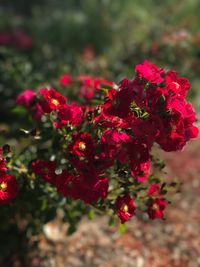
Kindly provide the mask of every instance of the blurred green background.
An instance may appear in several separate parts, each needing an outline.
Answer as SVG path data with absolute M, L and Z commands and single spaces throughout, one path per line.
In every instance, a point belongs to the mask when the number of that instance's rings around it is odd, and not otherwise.
M 0 75 L 1 113 L 13 105 L 13 96 L 25 88 L 31 88 L 39 86 L 45 82 L 53 82 L 63 71 L 71 74 L 86 73 L 102 75 L 106 78 L 120 80 L 124 75 L 133 76 L 133 66 L 146 58 L 161 66 L 177 70 L 179 74 L 188 77 L 191 81 L 193 89 L 189 96 L 195 96 L 195 104 L 197 108 L 199 99 L 198 90 L 200 79 L 199 73 L 200 69 L 200 31 L 200 19 L 199 15 L 200 5 L 199 0 L 151 0 L 147 1 L 143 0 L 83 0 L 36 0 L 28 1 L 24 0 L 10 1 L 5 0 L 0 3 L 0 34 L 7 32 L 17 32 L 21 31 L 32 38 L 32 45 L 21 47 L 17 45 L 0 45 Z M 7 110 L 4 118 L 8 117 Z

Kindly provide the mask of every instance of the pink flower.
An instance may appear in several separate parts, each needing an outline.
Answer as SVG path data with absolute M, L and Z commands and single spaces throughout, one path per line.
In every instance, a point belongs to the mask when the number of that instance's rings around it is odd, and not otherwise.
M 164 79 L 161 76 L 161 75 L 164 71 L 163 69 L 159 69 L 158 67 L 147 60 L 144 60 L 143 64 L 137 64 L 135 70 L 139 78 L 142 78 L 154 84 L 155 83 L 159 83 L 163 82 Z
M 30 89 L 27 89 L 25 90 L 20 94 L 17 96 L 16 102 L 17 104 L 25 107 L 29 109 L 32 105 L 36 97 L 36 93 L 34 91 Z
M 64 74 L 60 76 L 59 80 L 60 86 L 65 87 L 66 87 L 72 83 L 72 79 L 70 75 L 68 74 Z

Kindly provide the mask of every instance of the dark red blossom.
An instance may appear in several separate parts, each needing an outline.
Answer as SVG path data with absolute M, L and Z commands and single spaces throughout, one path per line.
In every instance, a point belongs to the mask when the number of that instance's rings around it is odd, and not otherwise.
M 80 157 L 89 157 L 93 156 L 94 152 L 94 143 L 92 138 L 90 134 L 80 132 L 82 133 L 80 133 L 73 135 L 72 141 L 69 146 L 69 150 L 70 154 L 76 155 Z
M 103 151 L 107 156 L 109 158 L 117 159 L 125 161 L 126 159 L 126 152 L 123 153 L 124 147 L 124 143 L 125 144 L 131 140 L 131 137 L 127 134 L 125 132 L 121 132 L 116 129 L 112 129 L 110 130 L 104 131 L 101 137 L 101 143 L 103 147 Z
M 146 161 L 148 162 L 144 162 L 136 164 L 132 162 L 130 168 L 131 166 L 131 174 L 134 178 L 136 181 L 141 182 L 145 182 L 150 174 L 150 160 Z
M 11 45 L 13 42 L 13 37 L 12 33 L 8 32 L 0 32 L 0 45 L 6 45 L 4 46 Z
M 13 44 L 22 49 L 30 49 L 32 46 L 32 42 L 33 44 L 31 36 L 24 32 L 25 31 L 20 30 L 13 32 Z
M 17 195 L 18 191 L 18 187 L 15 176 L 0 172 L 0 205 L 9 204 Z
M 135 211 L 136 207 L 133 198 L 129 197 L 131 196 L 125 195 L 127 196 L 118 197 L 116 201 L 116 204 L 117 214 L 120 219 L 122 224 L 126 222 L 128 220 L 135 215 Z
M 148 161 L 150 157 L 150 155 L 149 155 L 152 144 L 151 142 L 149 143 L 147 142 L 149 141 L 141 138 L 139 139 L 140 138 L 136 139 L 133 139 L 131 142 L 127 143 L 127 150 L 130 162 L 132 163 L 130 164 L 140 164 Z
M 41 160 L 37 160 L 32 162 L 32 169 L 34 173 L 40 176 L 46 181 L 52 184 L 55 184 L 56 182 L 56 172 L 55 174 L 56 168 L 56 163 L 53 161 Z
M 40 103 L 35 103 L 31 108 L 30 110 L 29 110 L 34 120 L 39 121 L 40 121 L 42 117 L 44 114 L 43 108 L 42 107 Z
M 77 171 L 78 175 L 74 176 L 70 174 L 65 170 L 59 175 L 57 175 L 56 184 L 57 190 L 65 196 L 68 196 L 74 199 L 79 199 L 83 201 L 88 204 L 91 204 L 99 199 L 103 199 L 107 197 L 108 187 L 108 180 L 106 177 L 102 177 L 98 176 L 98 174 L 96 170 L 96 166 L 92 165 L 90 162 L 86 163 L 82 161 L 78 160 L 72 160 L 72 162 Z
M 108 187 L 108 180 L 106 177 L 102 178 L 96 177 L 94 175 L 93 180 L 92 184 L 91 181 L 88 183 L 87 184 L 87 179 L 85 179 L 85 175 L 81 176 L 79 176 L 78 179 L 75 180 L 75 187 L 74 194 L 73 198 L 83 200 L 85 203 L 90 204 L 100 199 L 104 199 L 107 197 Z
M 123 118 L 127 117 L 130 111 L 130 107 L 131 103 L 133 100 L 133 96 L 134 96 L 132 91 L 127 89 L 123 89 L 118 91 L 114 89 L 112 89 L 108 91 L 107 99 L 106 100 L 102 107 L 103 107 L 103 112 L 108 116 L 117 116 L 121 118 Z
M 68 196 L 73 197 L 74 195 L 74 191 L 75 189 L 74 180 L 77 178 L 75 177 L 65 170 L 63 170 L 61 174 L 56 175 L 55 185 L 57 189 L 58 192 L 65 196 Z
M 160 219 L 164 218 L 164 211 L 167 205 L 167 203 L 164 199 L 160 198 L 156 198 L 155 200 L 151 201 L 151 202 L 148 206 L 148 211 L 147 211 L 150 218 L 151 219 L 161 218 Z
M 58 108 L 57 114 L 57 118 L 55 122 L 54 123 L 54 127 L 57 128 L 61 128 L 69 124 L 73 126 L 78 126 L 80 123 L 81 125 L 83 113 L 82 108 L 75 103 L 71 103 L 70 105 L 64 105 Z
M 32 40 L 31 36 L 30 36 L 21 30 L 18 30 L 14 32 L 0 32 L 0 45 L 10 46 L 14 46 L 23 49 L 28 49 L 32 47 Z

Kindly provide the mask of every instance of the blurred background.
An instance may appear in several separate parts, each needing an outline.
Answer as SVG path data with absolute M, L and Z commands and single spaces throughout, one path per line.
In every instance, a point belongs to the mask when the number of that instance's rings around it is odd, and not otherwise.
M 25 88 L 36 88 L 46 83 L 55 83 L 61 74 L 66 73 L 74 75 L 82 73 L 102 76 L 110 80 L 120 81 L 123 76 L 133 77 L 134 65 L 147 59 L 161 67 L 169 68 L 177 71 L 179 75 L 187 77 L 191 82 L 192 88 L 189 94 L 189 100 L 194 104 L 196 111 L 200 111 L 200 0 L 194 0 L 122 0 L 19 0 L 15 1 L 4 0 L 0 2 L 0 112 L 0 145 L 9 142 L 14 145 L 18 144 L 19 125 L 24 124 L 24 119 L 15 107 L 15 96 Z M 168 173 L 172 176 L 179 177 L 183 184 L 182 189 L 169 209 L 167 222 L 146 222 L 139 219 L 134 219 L 128 224 L 127 231 L 124 235 L 120 235 L 116 229 L 108 228 L 106 218 L 97 218 L 93 221 L 83 220 L 80 224 L 76 233 L 69 237 L 65 235 L 65 226 L 59 222 L 59 218 L 46 227 L 43 234 L 34 237 L 40 249 L 27 250 L 23 248 L 23 253 L 16 253 L 12 246 L 10 252 L 0 254 L 0 266 L 29 266 L 110 267 L 200 267 L 200 216 L 199 212 L 200 198 L 199 174 L 200 172 L 199 153 L 200 144 L 198 140 L 191 143 L 185 151 L 174 155 L 170 153 L 162 156 L 169 162 Z M 5 245 L 0 244 L 2 252 Z M 2 240 L 8 240 L 5 235 Z

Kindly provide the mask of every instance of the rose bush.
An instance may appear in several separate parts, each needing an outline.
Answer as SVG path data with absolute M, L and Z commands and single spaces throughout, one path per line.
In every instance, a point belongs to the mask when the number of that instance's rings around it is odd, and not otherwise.
M 137 214 L 146 213 L 150 219 L 165 218 L 170 195 L 174 193 L 175 183 L 166 181 L 159 177 L 157 170 L 162 171 L 163 165 L 153 154 L 153 147 L 159 146 L 163 150 L 168 152 L 182 150 L 189 140 L 198 136 L 198 128 L 194 125 L 196 118 L 192 105 L 186 101 L 187 92 L 190 88 L 190 83 L 186 78 L 178 76 L 176 72 L 163 70 L 146 60 L 142 64 L 138 64 L 135 68 L 135 75 L 132 79 L 124 78 L 119 85 L 99 77 L 84 75 L 73 77 L 66 73 L 61 76 L 58 83 L 59 90 L 55 89 L 50 85 L 35 90 L 26 88 L 16 99 L 17 104 L 25 108 L 32 118 L 32 129 L 22 130 L 29 140 L 28 145 L 23 147 L 22 151 L 17 155 L 11 152 L 8 144 L 0 149 L 0 204 L 9 208 L 25 218 L 27 225 L 35 220 L 44 223 L 54 216 L 57 208 L 64 209 L 64 219 L 70 222 L 72 226 L 86 213 L 93 214 L 93 210 L 98 213 L 109 215 L 111 222 L 118 216 L 122 224 Z M 48 216 L 50 210 L 54 212 Z M 31 202 L 25 203 L 30 198 Z

